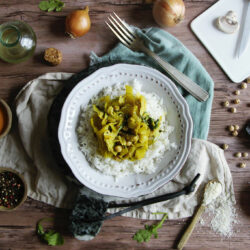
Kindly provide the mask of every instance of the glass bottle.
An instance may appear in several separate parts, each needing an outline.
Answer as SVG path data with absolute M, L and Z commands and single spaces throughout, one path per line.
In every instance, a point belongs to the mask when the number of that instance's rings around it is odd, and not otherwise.
M 5 61 L 11 63 L 18 63 L 26 60 L 33 55 L 36 45 L 36 36 L 34 32 L 31 27 L 27 24 L 23 22 L 19 21 L 10 21 L 12 22 L 7 22 L 0 25 L 0 58 Z

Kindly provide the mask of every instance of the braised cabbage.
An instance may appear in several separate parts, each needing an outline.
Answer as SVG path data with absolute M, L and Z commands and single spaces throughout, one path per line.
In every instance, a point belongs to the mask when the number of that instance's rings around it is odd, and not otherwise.
M 134 96 L 132 87 L 126 84 L 126 94 L 113 99 L 108 96 L 100 98 L 98 105 L 93 105 L 93 109 L 94 113 L 91 119 L 90 123 L 97 138 L 99 153 L 105 157 L 109 157 L 119 161 L 126 159 L 133 161 L 142 159 L 149 147 L 155 140 L 159 134 L 159 130 L 161 121 L 161 117 L 155 121 L 146 111 L 146 98 L 138 93 Z

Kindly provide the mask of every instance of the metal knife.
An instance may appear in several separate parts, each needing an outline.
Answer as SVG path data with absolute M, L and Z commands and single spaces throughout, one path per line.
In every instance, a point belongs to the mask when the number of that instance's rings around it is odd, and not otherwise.
M 249 42 L 250 30 L 250 1 L 248 0 L 246 1 L 248 1 L 245 10 L 244 8 L 243 17 L 241 23 L 242 23 L 241 32 L 239 35 L 240 36 L 239 38 L 238 45 L 236 51 L 236 57 L 238 58 L 241 56 L 248 46 Z

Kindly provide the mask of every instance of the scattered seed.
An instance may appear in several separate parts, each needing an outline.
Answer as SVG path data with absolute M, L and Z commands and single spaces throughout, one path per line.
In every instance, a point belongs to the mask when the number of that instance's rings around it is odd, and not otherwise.
M 234 100 L 233 101 L 234 104 L 239 104 L 240 103 L 240 99 L 236 99 Z
M 229 131 L 232 132 L 236 129 L 235 128 L 233 125 L 229 125 L 228 128 Z
M 247 83 L 250 83 L 250 78 L 249 76 L 246 80 Z
M 240 126 L 239 128 L 239 125 L 234 125 L 234 130 L 239 130 Z
M 246 89 L 247 88 L 247 84 L 248 83 L 244 82 L 242 83 L 241 84 L 241 89 Z
M 237 111 L 238 110 L 234 107 L 230 108 L 230 110 L 231 113 L 236 113 Z
M 235 91 L 234 92 L 235 95 L 240 95 L 240 90 L 237 90 Z
M 235 152 L 235 157 L 240 158 L 242 157 L 242 153 L 241 152 L 237 152 L 236 154 Z
M 228 144 L 223 144 L 222 147 L 223 150 L 227 150 L 229 148 Z
M 242 155 L 244 157 L 248 157 L 248 153 L 247 152 L 243 152 Z
M 229 105 L 229 101 L 225 100 L 227 101 L 223 102 L 223 105 L 224 107 L 228 107 Z
M 246 163 L 242 162 L 239 164 L 240 169 L 241 168 L 245 168 L 246 167 Z
M 232 132 L 233 137 L 234 136 L 238 136 L 238 132 L 236 130 Z

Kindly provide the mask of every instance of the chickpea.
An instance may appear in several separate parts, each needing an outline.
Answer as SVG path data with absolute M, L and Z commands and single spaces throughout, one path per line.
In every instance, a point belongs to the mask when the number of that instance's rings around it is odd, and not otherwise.
M 114 110 L 117 111 L 121 110 L 120 109 L 120 106 L 116 105 L 115 107 L 114 105 Z
M 132 117 L 131 116 L 128 120 L 128 126 L 131 130 L 132 129 L 136 128 L 137 124 L 136 125 L 136 120 Z
M 238 110 L 234 107 L 230 108 L 230 110 L 231 113 L 236 113 L 237 111 Z
M 227 150 L 229 146 L 227 145 L 229 144 L 223 144 L 222 147 L 223 150 Z
M 244 157 L 248 157 L 248 153 L 247 152 L 243 152 L 242 155 Z
M 140 138 L 140 142 L 144 142 L 147 141 L 148 137 L 145 135 L 141 135 Z
M 139 136 L 137 135 L 132 138 L 132 142 L 136 143 L 139 139 Z
M 235 95 L 240 95 L 240 90 L 237 90 L 235 91 L 234 92 Z
M 116 148 L 114 148 L 117 153 L 118 151 L 118 153 L 122 151 L 122 146 L 118 145 L 116 146 L 114 147 Z
M 246 167 L 246 163 L 242 162 L 239 164 L 240 169 L 241 168 L 245 168 Z
M 237 152 L 236 154 L 235 152 L 235 157 L 240 158 L 242 157 L 242 153 L 241 152 Z
M 239 125 L 234 125 L 234 129 L 237 130 L 239 130 L 240 126 L 239 128 Z
M 229 101 L 225 100 L 227 101 L 223 102 L 223 105 L 224 107 L 228 107 L 229 105 Z
M 238 132 L 236 130 L 232 132 L 233 137 L 234 136 L 238 136 Z
M 243 82 L 242 84 L 241 82 L 241 89 L 246 89 L 247 87 L 247 83 Z
M 234 104 L 239 104 L 240 103 L 240 99 L 236 99 L 232 102 L 234 102 Z

